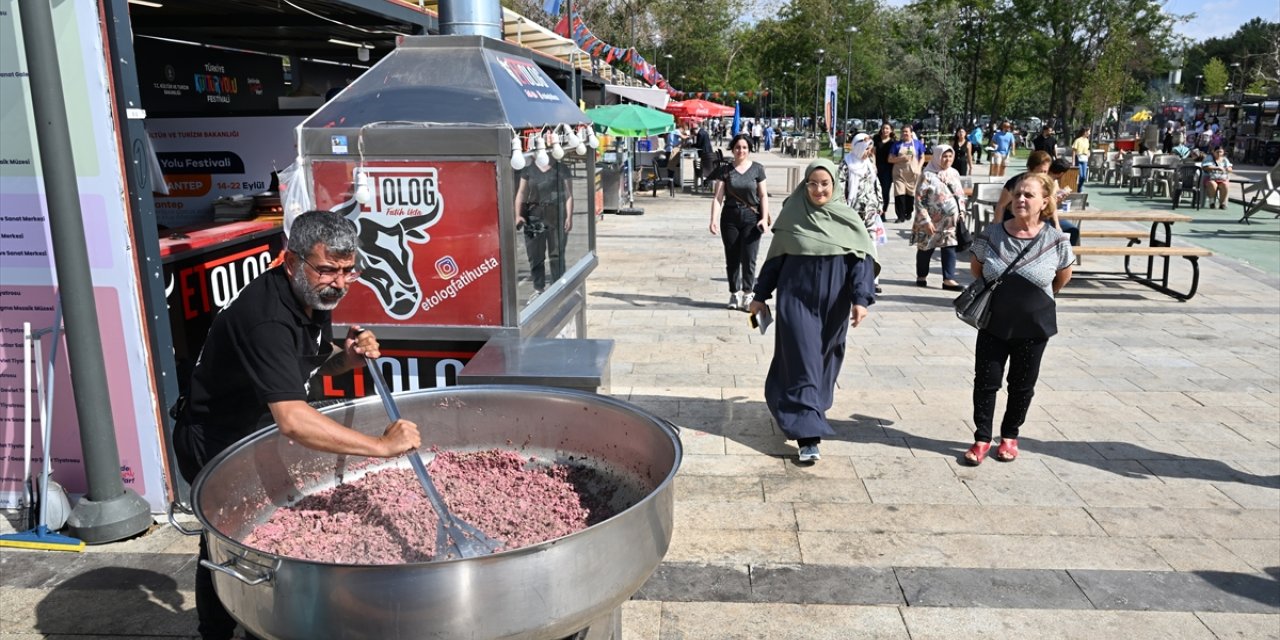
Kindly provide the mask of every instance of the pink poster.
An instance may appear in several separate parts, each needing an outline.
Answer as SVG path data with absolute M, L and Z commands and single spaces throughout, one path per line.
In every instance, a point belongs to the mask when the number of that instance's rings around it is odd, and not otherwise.
M 33 330 L 50 327 L 54 319 L 54 295 L 48 286 L 0 286 L 0 375 L 0 445 L 4 448 L 0 462 L 0 494 L 21 491 L 24 465 L 24 388 L 22 335 L 24 322 L 30 322 Z M 96 288 L 94 297 L 98 307 L 104 359 L 108 366 L 108 387 L 120 458 L 122 480 L 141 494 L 145 481 L 139 443 L 134 429 L 121 427 L 136 424 L 130 376 L 110 365 L 126 361 L 118 297 L 112 288 Z M 78 419 L 72 394 L 66 347 L 64 339 L 58 347 L 55 378 L 52 385 L 55 403 L 52 418 L 52 477 L 73 494 L 82 494 L 87 490 L 82 464 Z M 31 392 L 32 422 L 32 473 L 38 475 L 44 456 L 37 396 Z M 46 363 L 52 346 L 50 335 L 46 334 L 41 342 Z M 36 378 L 33 370 L 32 385 Z

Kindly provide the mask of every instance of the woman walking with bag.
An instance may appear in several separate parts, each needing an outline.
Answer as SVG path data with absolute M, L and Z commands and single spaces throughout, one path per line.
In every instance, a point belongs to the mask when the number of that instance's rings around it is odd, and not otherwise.
M 887 243 L 887 234 L 881 214 L 881 204 L 879 183 L 873 156 L 873 141 L 867 134 L 859 133 L 853 139 L 850 153 L 845 156 L 844 167 L 847 177 L 845 181 L 844 200 L 862 219 L 874 244 L 881 245 Z M 882 293 L 877 279 L 875 287 L 876 293 Z
M 720 235 L 724 245 L 727 277 L 730 294 L 727 309 L 745 310 L 756 282 L 755 265 L 760 238 L 771 222 L 767 209 L 768 199 L 764 166 L 749 159 L 750 137 L 744 133 L 733 137 L 730 145 L 733 161 L 720 175 L 714 177 L 716 184 L 712 205 L 709 229 L 712 235 Z
M 995 455 L 999 461 L 1013 461 L 1019 454 L 1017 439 L 1032 400 L 1043 354 L 1049 338 L 1057 333 L 1055 295 L 1071 279 L 1074 256 L 1066 235 L 1045 221 L 1045 217 L 1056 208 L 1055 183 L 1047 174 L 1027 173 L 1014 188 L 1013 218 L 1000 224 L 989 225 L 974 241 L 970 266 L 973 275 L 992 286 L 987 324 L 978 330 L 975 351 L 975 372 L 973 396 L 974 445 L 964 454 L 965 463 L 974 466 L 981 464 L 991 448 L 996 400 L 1006 362 L 1009 366 L 1007 403 L 1000 429 L 1001 442 Z
M 955 156 L 954 150 L 948 145 L 938 144 L 933 147 L 931 160 L 920 177 L 916 192 L 916 204 L 911 239 L 917 248 L 916 271 L 916 286 L 926 287 L 930 264 L 935 249 L 941 249 L 942 277 L 942 289 L 959 291 L 963 288 L 955 281 L 957 241 L 957 227 L 962 221 L 966 204 L 966 200 L 959 174 L 951 167 Z
M 1077 133 L 1076 137 L 1073 141 L 1071 146 L 1075 164 L 1078 169 L 1078 175 L 1076 188 L 1076 192 L 1081 193 L 1083 192 L 1088 173 L 1088 166 L 1089 156 L 1091 152 L 1091 146 L 1089 138 L 1091 131 L 1089 127 L 1082 127 Z
M 861 324 L 875 300 L 874 280 L 877 270 L 875 249 L 862 217 L 840 200 L 839 172 L 829 160 L 819 159 L 807 166 L 804 182 L 787 198 L 778 217 L 767 260 L 762 267 L 749 310 L 753 315 L 767 309 L 766 301 L 776 292 L 777 329 L 774 356 L 766 379 L 764 396 L 772 416 L 787 437 L 797 441 L 800 462 L 816 462 L 820 457 L 818 446 L 822 437 L 835 434 L 824 414 L 833 404 L 835 382 L 843 361 L 848 327 Z

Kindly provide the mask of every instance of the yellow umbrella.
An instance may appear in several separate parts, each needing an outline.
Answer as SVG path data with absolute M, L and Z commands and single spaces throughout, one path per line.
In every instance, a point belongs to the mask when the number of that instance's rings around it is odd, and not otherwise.
M 1149 120 L 1152 118 L 1152 113 L 1148 110 L 1143 110 L 1136 112 L 1132 117 L 1131 115 L 1130 121 L 1137 122 L 1141 122 Z

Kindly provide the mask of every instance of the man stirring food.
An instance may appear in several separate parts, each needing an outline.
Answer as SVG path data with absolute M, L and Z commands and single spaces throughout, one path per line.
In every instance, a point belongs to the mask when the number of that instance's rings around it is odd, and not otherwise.
M 179 406 L 173 441 L 180 472 L 190 484 L 209 461 L 240 439 L 275 422 L 282 435 L 306 447 L 324 452 L 391 458 L 421 446 L 417 426 L 408 420 L 396 420 L 377 438 L 348 428 L 313 409 L 307 402 L 311 379 L 317 375 L 338 375 L 363 365 L 364 357 L 377 358 L 381 353 L 374 333 L 352 325 L 340 346 L 332 341 L 330 315 L 361 273 L 356 261 L 359 243 L 355 224 L 333 211 L 308 211 L 292 222 L 283 265 L 266 271 L 247 286 L 215 318 L 193 372 L 189 396 Z M 211 570 L 201 566 L 197 569 L 196 596 L 200 635 L 207 640 L 231 639 L 236 623 L 214 593 Z M 200 543 L 200 560 L 209 558 L 203 536 Z

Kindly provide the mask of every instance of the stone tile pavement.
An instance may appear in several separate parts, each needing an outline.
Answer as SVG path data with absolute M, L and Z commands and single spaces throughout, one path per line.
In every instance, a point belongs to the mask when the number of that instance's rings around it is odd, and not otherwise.
M 645 216 L 606 216 L 599 233 L 600 267 L 589 282 L 589 334 L 616 340 L 612 392 L 679 424 L 687 452 L 677 485 L 676 532 L 663 567 L 626 608 L 629 637 L 658 640 L 677 638 L 1023 638 L 1279 638 L 1280 632 L 1280 296 L 1274 276 L 1221 256 L 1203 261 L 1200 294 L 1185 304 L 1131 282 L 1079 281 L 1066 288 L 1059 307 L 1060 335 L 1051 340 L 1018 462 L 967 468 L 959 460 L 971 441 L 972 330 L 954 318 L 935 260 L 929 289 L 914 287 L 914 250 L 906 243 L 907 225 L 890 224 L 890 243 L 881 249 L 883 293 L 867 324 L 852 330 L 832 417 L 839 436 L 823 442 L 823 460 L 810 468 L 794 463 L 795 447 L 773 427 L 762 401 L 763 380 L 772 356 L 773 336 L 750 331 L 744 314 L 723 308 L 727 292 L 721 245 L 707 230 L 711 199 L 685 194 L 673 198 L 640 196 Z M 769 174 L 774 212 L 779 208 L 787 169 L 805 161 L 757 153 Z M 1090 257 L 1089 269 L 1116 270 L 1123 265 Z
M 727 310 L 721 244 L 706 231 L 711 200 L 702 196 L 638 197 L 643 216 L 604 216 L 599 235 L 600 266 L 589 282 L 589 336 L 615 339 L 611 392 L 679 424 L 686 454 L 676 486 L 676 529 L 665 563 L 623 610 L 627 640 L 843 638 L 1280 638 L 1280 291 L 1274 278 L 1220 255 L 1204 261 L 1200 294 L 1184 304 L 1133 283 L 1083 282 L 1070 284 L 1059 304 L 1060 334 L 1051 341 L 1018 462 L 966 468 L 958 462 L 971 440 L 970 407 L 973 331 L 954 319 L 935 266 L 930 289 L 914 287 L 914 255 L 903 225 L 891 225 L 891 242 L 881 250 L 883 295 L 865 325 L 852 331 L 832 417 L 839 435 L 823 443 L 823 461 L 807 468 L 794 463 L 795 448 L 774 429 L 761 397 L 774 339 L 750 330 L 744 313 Z M 139 539 L 91 548 L 84 554 L 0 550 L 0 640 L 194 637 L 193 540 L 160 525 Z M 778 210 L 786 168 L 804 161 L 763 153 Z M 1091 258 L 1089 268 L 1118 268 Z

